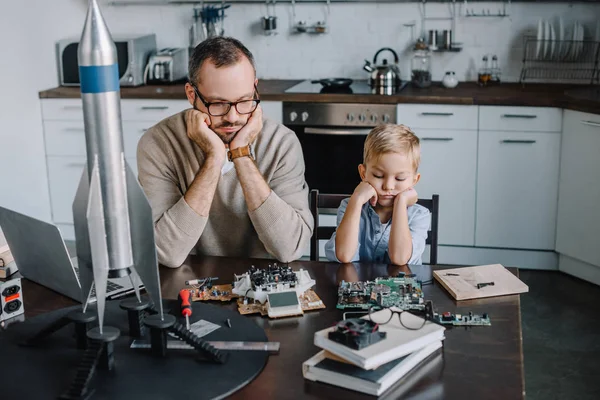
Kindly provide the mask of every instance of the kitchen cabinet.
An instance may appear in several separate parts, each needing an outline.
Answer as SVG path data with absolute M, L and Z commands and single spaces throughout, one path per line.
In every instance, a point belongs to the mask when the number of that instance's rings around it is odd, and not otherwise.
M 521 249 L 553 250 L 555 239 L 560 149 L 560 134 L 547 132 L 491 131 L 480 130 L 479 135 L 478 158 L 476 227 L 475 246 Z
M 440 198 L 439 215 L 439 231 L 438 238 L 440 244 L 473 246 L 475 241 L 475 218 L 477 147 L 477 130 L 446 130 L 416 129 L 415 133 L 421 138 L 421 163 L 419 169 L 422 178 L 415 188 L 421 198 L 430 198 L 434 194 L 439 194 Z
M 560 269 L 566 272 L 574 272 L 563 266 L 563 255 L 596 267 L 600 267 L 600 181 L 598 177 L 600 170 L 600 115 L 565 110 L 561 151 L 560 186 L 558 204 L 556 251 L 561 254 Z M 596 277 L 600 276 L 600 270 L 596 270 Z M 600 283 L 596 278 L 596 283 Z
M 415 188 L 421 198 L 430 198 L 434 194 L 440 194 L 439 227 L 439 243 L 445 245 L 473 246 L 475 239 L 475 213 L 477 150 L 478 106 L 419 104 L 399 104 L 397 108 L 397 122 L 408 126 L 421 140 L 421 163 L 419 169 L 422 178 Z

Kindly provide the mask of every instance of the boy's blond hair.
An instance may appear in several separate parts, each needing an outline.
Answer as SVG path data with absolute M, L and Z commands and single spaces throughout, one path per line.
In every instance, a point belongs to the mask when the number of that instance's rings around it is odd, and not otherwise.
M 415 172 L 417 171 L 420 163 L 420 140 L 407 126 L 403 125 L 386 124 L 377 126 L 371 130 L 366 139 L 364 145 L 364 153 L 363 162 L 365 165 L 368 161 L 377 159 L 382 155 L 386 153 L 397 153 L 409 156 L 412 160 Z

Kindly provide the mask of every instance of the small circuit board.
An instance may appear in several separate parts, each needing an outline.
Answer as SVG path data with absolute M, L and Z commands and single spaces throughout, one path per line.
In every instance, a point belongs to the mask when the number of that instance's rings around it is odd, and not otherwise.
M 439 324 L 458 326 L 491 326 L 491 322 L 489 317 L 487 313 L 480 314 L 473 314 L 471 311 L 467 314 L 454 314 L 450 312 L 445 312 L 441 314 L 434 313 L 432 319 L 435 322 Z
M 266 302 L 262 304 L 259 302 L 255 302 L 251 299 L 246 298 L 246 302 L 242 297 L 237 299 L 239 313 L 243 315 L 250 314 L 259 313 L 263 316 L 268 314 L 268 303 Z M 311 288 L 298 297 L 302 311 L 303 312 L 326 308 L 323 302 L 315 292 Z M 292 316 L 291 315 L 284 315 L 286 316 Z M 298 313 L 293 315 L 299 315 Z
M 224 284 L 222 285 L 213 285 L 210 287 L 205 286 L 198 288 L 189 288 L 192 295 L 192 301 L 220 301 L 227 302 L 239 297 L 237 294 L 232 293 L 232 284 Z
M 338 288 L 338 302 L 336 306 L 339 309 L 358 309 L 367 310 L 372 307 L 377 308 L 397 307 L 403 310 L 424 310 L 425 307 L 423 294 L 420 281 L 417 280 L 415 274 L 401 274 L 396 277 L 377 278 L 373 281 L 346 282 L 342 281 Z

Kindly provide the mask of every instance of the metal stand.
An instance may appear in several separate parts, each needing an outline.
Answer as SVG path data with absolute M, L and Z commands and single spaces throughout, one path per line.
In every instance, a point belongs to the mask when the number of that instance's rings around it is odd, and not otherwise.
M 520 81 L 523 85 L 525 81 L 538 82 L 552 80 L 558 80 L 569 83 L 586 83 L 591 84 L 598 83 L 600 78 L 599 69 L 599 62 L 600 42 L 591 40 L 540 40 L 532 36 L 524 36 L 524 49 L 523 60 Z

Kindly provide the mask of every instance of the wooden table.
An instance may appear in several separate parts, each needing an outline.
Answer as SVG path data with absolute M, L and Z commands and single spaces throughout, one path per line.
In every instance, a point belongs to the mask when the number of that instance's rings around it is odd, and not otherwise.
M 492 327 L 451 328 L 446 331 L 443 364 L 411 386 L 406 396 L 422 394 L 425 398 L 517 399 L 524 397 L 524 383 L 520 304 L 519 296 L 515 295 L 456 303 L 438 283 L 434 281 L 423 287 L 426 300 L 432 300 L 436 311 L 489 313 L 492 323 Z M 328 307 L 323 310 L 308 312 L 303 316 L 272 320 L 266 317 L 248 316 L 265 330 L 270 340 L 282 343 L 280 353 L 270 357 L 265 368 L 255 380 L 230 398 L 237 399 L 298 399 L 342 398 L 346 400 L 371 397 L 355 392 L 303 379 L 301 364 L 320 350 L 312 344 L 314 332 L 331 326 L 341 319 L 343 312 L 335 308 L 337 300 L 337 286 L 339 281 L 370 280 L 380 276 L 396 275 L 399 271 L 416 273 L 424 283 L 432 280 L 432 270 L 446 268 L 442 266 L 418 266 L 404 267 L 375 264 L 342 264 L 305 261 L 291 263 L 293 269 L 306 269 L 317 282 L 315 291 Z M 230 283 L 234 273 L 242 274 L 252 265 L 265 268 L 273 260 L 257 260 L 191 256 L 182 267 L 176 269 L 160 268 L 163 297 L 175 299 L 185 280 L 209 276 L 219 276 L 219 283 Z M 32 282 L 24 280 L 24 297 L 27 317 L 75 304 L 70 300 Z M 235 303 L 217 303 L 234 310 Z M 517 269 L 510 269 L 517 275 Z

